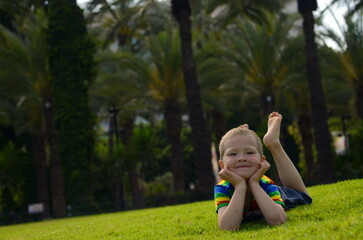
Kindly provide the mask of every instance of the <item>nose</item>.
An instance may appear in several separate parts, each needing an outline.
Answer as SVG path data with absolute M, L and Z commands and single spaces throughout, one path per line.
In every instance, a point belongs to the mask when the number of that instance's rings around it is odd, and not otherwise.
M 247 161 L 245 155 L 243 154 L 241 154 L 238 159 L 238 162 L 242 162 Z

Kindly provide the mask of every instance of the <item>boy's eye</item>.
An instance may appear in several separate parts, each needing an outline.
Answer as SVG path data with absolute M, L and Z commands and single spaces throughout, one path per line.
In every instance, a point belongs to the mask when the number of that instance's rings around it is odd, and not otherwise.
M 237 154 L 235 153 L 229 153 L 228 156 L 235 156 Z
M 252 151 L 248 152 L 246 153 L 248 154 L 254 154 L 254 152 L 250 152 Z

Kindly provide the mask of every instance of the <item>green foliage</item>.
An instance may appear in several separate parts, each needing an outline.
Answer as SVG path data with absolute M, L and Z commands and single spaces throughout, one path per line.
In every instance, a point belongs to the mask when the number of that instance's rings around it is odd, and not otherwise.
M 36 201 L 35 196 L 35 188 L 29 188 L 29 184 L 34 184 L 35 181 L 31 164 L 30 159 L 25 149 L 17 146 L 14 142 L 10 141 L 3 145 L 5 146 L 0 146 L 0 222 L 5 223 L 11 223 L 11 212 L 19 212 L 26 211 L 27 204 Z
M 89 168 L 93 159 L 94 137 L 93 129 L 94 121 L 94 117 L 90 111 L 88 99 L 88 89 L 94 78 L 94 65 L 93 54 L 95 49 L 93 44 L 87 36 L 86 27 L 86 23 L 83 17 L 82 10 L 77 6 L 75 1 L 66 1 L 56 0 L 49 2 L 48 15 L 49 21 L 47 33 L 47 39 L 49 55 L 49 67 L 53 84 L 54 106 L 56 113 L 55 120 L 60 139 L 60 155 L 65 167 L 66 191 L 67 199 L 70 203 L 84 200 L 89 197 L 90 183 L 91 174 Z
M 144 196 L 147 198 L 147 197 L 164 196 L 170 195 L 172 193 L 173 185 L 173 178 L 171 173 L 169 172 L 168 172 L 163 175 L 155 178 L 155 180 L 151 182 L 146 184 L 146 187 Z
M 83 240 L 102 239 L 106 240 L 111 239 L 198 239 L 279 239 L 283 240 L 290 239 L 361 239 L 363 235 L 362 215 L 363 207 L 361 203 L 363 197 L 360 190 L 363 183 L 363 180 L 352 180 L 334 184 L 317 186 L 308 188 L 313 200 L 312 205 L 298 207 L 287 212 L 288 222 L 280 226 L 270 227 L 264 221 L 246 224 L 237 232 L 220 231 L 217 226 L 217 215 L 215 214 L 213 201 L 207 201 L 181 205 L 133 211 L 129 211 L 111 214 L 56 220 L 29 224 L 5 227 L 0 228 L 0 240 L 37 239 L 72 239 Z M 337 201 L 337 193 L 342 197 L 342 201 Z
M 154 165 L 158 165 L 156 160 L 159 153 L 159 148 L 156 147 L 156 134 L 150 126 L 146 126 L 140 125 L 134 129 L 132 136 L 128 145 L 124 147 L 126 154 L 124 161 L 125 161 L 125 165 L 127 169 L 132 169 L 133 164 L 141 163 L 145 170 L 143 171 L 147 171 Z M 147 173 L 148 177 L 151 176 Z
M 307 170 L 305 158 L 303 150 L 303 146 L 300 134 L 299 135 L 299 130 L 296 122 L 295 122 L 288 126 L 288 132 L 294 140 L 299 149 L 298 160 L 299 163 L 297 167 L 298 167 L 300 171 L 299 172 L 303 179 L 306 179 L 307 175 Z
M 192 135 L 191 128 L 189 127 L 187 128 L 183 128 L 181 134 L 181 140 L 183 147 L 183 154 L 185 173 L 185 186 L 188 188 L 192 185 L 196 186 L 196 172 L 195 165 L 196 157 L 194 152 L 194 148 L 192 144 L 192 139 L 191 141 Z

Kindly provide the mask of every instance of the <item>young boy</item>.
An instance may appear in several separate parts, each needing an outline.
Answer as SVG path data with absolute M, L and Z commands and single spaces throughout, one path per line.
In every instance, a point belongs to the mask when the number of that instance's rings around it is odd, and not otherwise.
M 261 141 L 254 131 L 250 130 L 247 124 L 241 126 L 230 130 L 221 139 L 219 148 L 220 156 L 219 164 L 221 168 L 219 175 L 222 180 L 216 185 L 214 189 L 216 208 L 218 215 L 218 225 L 220 229 L 227 230 L 238 230 L 242 222 L 249 221 L 255 219 L 260 219 L 264 217 L 268 224 L 273 225 L 283 224 L 288 219 L 284 210 L 298 205 L 309 204 L 313 201 L 309 196 L 304 183 L 300 175 L 281 145 L 279 138 L 282 115 L 276 112 L 269 114 L 268 125 L 268 129 L 263 139 L 265 146 L 270 150 L 275 161 L 280 179 L 284 187 L 275 185 L 273 181 L 263 174 L 271 167 L 263 154 Z

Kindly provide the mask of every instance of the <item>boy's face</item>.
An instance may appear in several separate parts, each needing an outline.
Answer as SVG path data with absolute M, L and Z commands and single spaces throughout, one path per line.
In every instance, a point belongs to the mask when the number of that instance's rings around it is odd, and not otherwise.
M 228 166 L 230 170 L 234 172 L 239 175 L 245 179 L 249 179 L 260 167 L 260 161 L 266 157 L 261 156 L 256 147 L 256 141 L 253 136 L 243 135 L 236 135 L 226 139 L 225 144 L 224 143 L 225 150 L 224 154 L 219 162 L 221 168 Z

